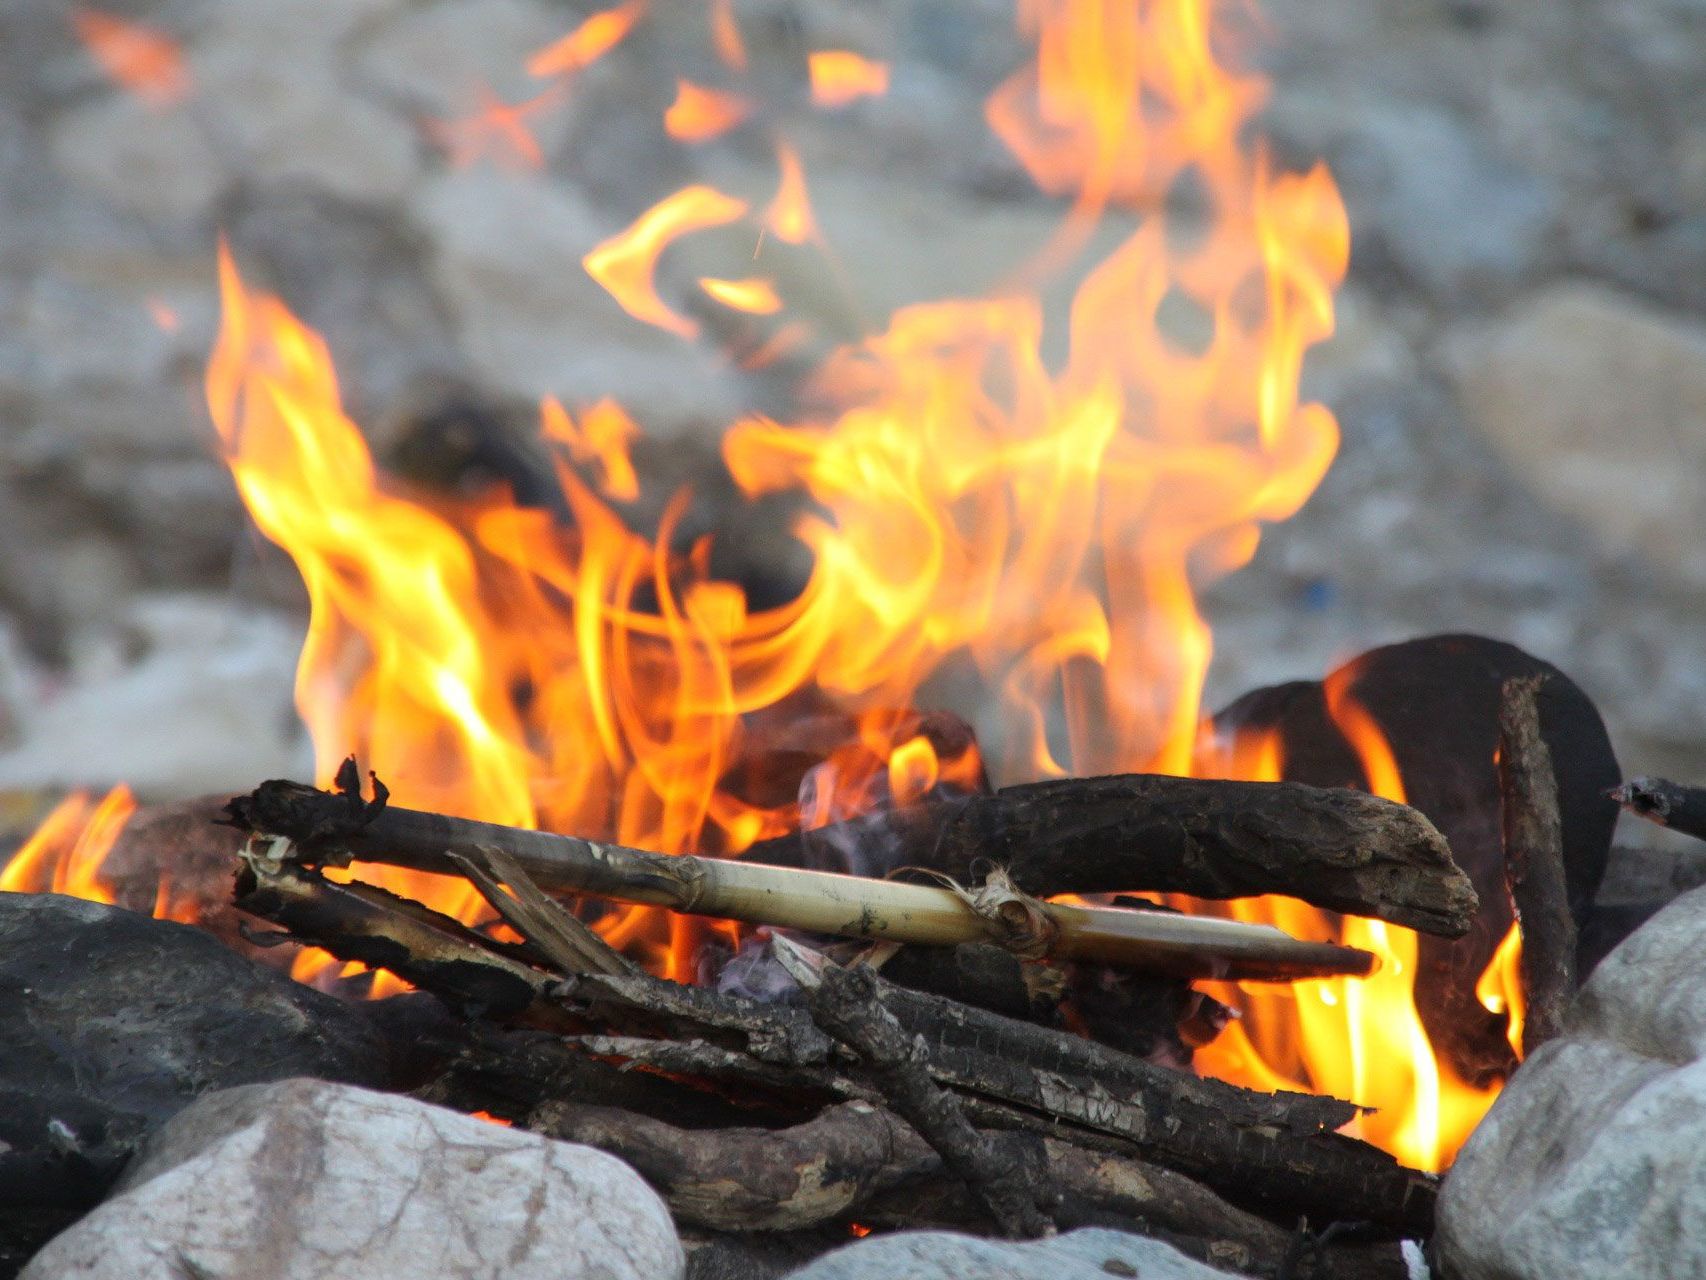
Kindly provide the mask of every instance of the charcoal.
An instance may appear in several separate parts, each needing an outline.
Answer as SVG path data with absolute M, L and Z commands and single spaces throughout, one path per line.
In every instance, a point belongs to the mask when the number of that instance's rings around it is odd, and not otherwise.
M 1348 681 L 1348 695 L 1368 712 L 1389 741 L 1405 783 L 1408 803 L 1427 815 L 1448 839 L 1454 860 L 1473 881 L 1481 906 L 1469 935 L 1453 941 L 1421 935 L 1416 1002 L 1429 1037 L 1470 1080 L 1484 1081 L 1514 1066 L 1501 1015 L 1488 1013 L 1473 994 L 1476 981 L 1513 921 L 1504 876 L 1499 783 L 1494 763 L 1502 682 L 1514 676 L 1548 676 L 1538 696 L 1541 731 L 1552 757 L 1559 798 L 1568 898 L 1578 924 L 1585 922 L 1606 866 L 1617 807 L 1603 794 L 1622 777 L 1601 717 L 1589 697 L 1557 668 L 1507 643 L 1472 635 L 1438 635 L 1370 650 L 1326 679 Z M 1367 787 L 1360 759 L 1329 717 L 1322 681 L 1298 681 L 1257 690 L 1238 699 L 1213 718 L 1217 730 L 1277 731 L 1281 738 L 1284 779 L 1322 786 Z
M 0 1274 L 6 1274 L 70 1219 L 98 1202 L 140 1142 L 174 1114 L 209 1089 L 306 1075 L 353 1083 L 383 1083 L 389 1078 L 386 1045 L 361 1013 L 234 953 L 201 931 L 118 908 L 57 895 L 0 893 L 0 1176 Z

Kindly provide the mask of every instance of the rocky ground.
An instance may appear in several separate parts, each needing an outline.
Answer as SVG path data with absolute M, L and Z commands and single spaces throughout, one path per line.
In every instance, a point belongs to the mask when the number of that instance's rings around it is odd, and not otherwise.
M 709 456 L 720 424 L 777 394 L 761 377 L 734 377 L 705 349 L 629 322 L 576 264 L 660 195 L 695 178 L 767 198 L 774 162 L 762 136 L 686 149 L 656 131 L 676 74 L 712 74 L 699 4 L 661 3 L 645 28 L 527 120 L 544 165 L 532 173 L 497 135 L 463 137 L 464 165 L 425 121 L 467 116 L 483 86 L 512 103 L 538 90 L 521 70 L 526 55 L 569 29 L 591 6 L 542 0 L 221 0 L 140 0 L 108 7 L 184 40 L 189 89 L 174 105 L 151 105 L 112 87 L 74 37 L 67 3 L 17 0 L 0 10 L 0 790 L 130 780 L 149 796 L 194 794 L 303 768 L 305 747 L 290 715 L 289 676 L 301 625 L 287 567 L 247 529 L 197 396 L 213 328 L 212 244 L 223 227 L 244 264 L 329 337 L 352 408 L 382 451 L 396 448 L 415 409 L 456 390 L 498 406 L 616 394 L 675 456 Z M 1345 448 L 1319 494 L 1208 604 L 1218 643 L 1211 704 L 1259 682 L 1318 673 L 1349 653 L 1411 634 L 1468 628 L 1512 640 L 1563 666 L 1599 700 L 1629 769 L 1706 777 L 1706 503 L 1706 240 L 1706 10 L 1689 1 L 1267 0 L 1275 90 L 1267 126 L 1286 160 L 1328 159 L 1352 213 L 1354 253 L 1337 337 L 1311 360 L 1307 381 L 1341 416 Z M 830 118 L 790 114 L 827 233 L 848 269 L 783 279 L 790 305 L 846 335 L 902 300 L 976 290 L 1047 232 L 1056 210 L 1034 194 L 981 124 L 980 99 L 1017 57 L 1002 0 L 866 4 L 760 0 L 737 5 L 759 77 L 781 77 L 807 47 L 850 46 L 893 62 L 892 92 Z

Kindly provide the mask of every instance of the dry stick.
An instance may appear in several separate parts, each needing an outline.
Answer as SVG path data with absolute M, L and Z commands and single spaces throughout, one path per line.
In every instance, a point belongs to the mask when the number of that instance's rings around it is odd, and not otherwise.
M 1418 811 L 1362 792 L 1289 783 L 1264 783 L 1149 775 L 1054 780 L 1007 788 L 995 794 L 927 804 L 758 843 L 742 859 L 784 865 L 840 865 L 846 849 L 893 849 L 898 863 L 926 867 L 966 881 L 980 860 L 1004 865 L 1020 889 L 1035 894 L 1117 892 L 1147 889 L 1223 899 L 1278 892 L 1338 911 L 1379 918 L 1436 935 L 1459 936 L 1468 931 L 1478 906 L 1471 882 L 1454 863 L 1441 833 Z
M 1524 1057 L 1561 1032 L 1564 1017 L 1575 990 L 1576 926 L 1568 904 L 1557 789 L 1550 753 L 1540 731 L 1537 698 L 1544 675 L 1506 679 L 1501 693 L 1499 762 L 1506 878 L 1522 940 L 1521 973 L 1525 1004 L 1522 1044 Z
M 1706 788 L 1691 787 L 1662 778 L 1650 776 L 1638 776 L 1611 790 L 1610 797 L 1630 812 L 1654 823 L 1697 838 L 1706 839 Z
M 878 978 L 868 967 L 843 968 L 779 936 L 772 940 L 772 951 L 806 992 L 814 1021 L 858 1053 L 896 1111 L 922 1135 L 989 1212 L 1001 1233 L 1014 1238 L 1033 1238 L 1051 1232 L 1054 1226 L 1041 1207 L 1048 1197 L 1036 1168 L 1017 1154 L 1013 1147 L 973 1128 L 954 1096 L 931 1079 L 928 1053 L 921 1037 L 908 1035 L 876 998 Z
M 514 956 L 517 948 L 505 948 L 449 918 L 370 884 L 331 882 L 314 870 L 279 862 L 253 850 L 244 854 L 236 879 L 234 901 L 237 908 L 283 926 L 297 940 L 324 948 L 337 957 L 385 969 L 435 994 L 459 1010 L 504 1018 L 532 1014 L 547 1025 L 564 1020 L 547 995 L 556 979 Z
M 593 930 L 540 890 L 515 860 L 493 846 L 478 846 L 478 860 L 453 852 L 448 855 L 486 900 L 508 924 L 537 947 L 564 973 L 634 974 L 641 970 L 602 940 Z
M 271 781 L 230 803 L 231 820 L 252 833 L 289 839 L 295 860 L 340 864 L 355 858 L 453 875 L 460 870 L 451 854 L 471 855 L 484 848 L 502 851 L 542 888 L 662 906 L 676 911 L 846 936 L 938 945 L 994 940 L 1035 958 L 1084 959 L 1189 977 L 1277 980 L 1370 972 L 1375 960 L 1370 952 L 1292 938 L 1275 928 L 1218 919 L 1037 902 L 1017 894 L 979 896 L 974 907 L 965 894 L 935 887 L 706 858 L 662 855 L 610 844 L 387 806 L 382 791 L 371 803 L 360 800 L 352 765 L 345 765 L 338 794 L 284 781 Z

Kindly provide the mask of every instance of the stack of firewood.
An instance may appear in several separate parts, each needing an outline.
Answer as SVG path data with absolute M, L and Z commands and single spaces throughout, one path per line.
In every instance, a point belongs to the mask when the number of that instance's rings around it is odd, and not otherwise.
M 461 1014 L 463 1039 L 422 1085 L 423 1096 L 604 1149 L 628 1161 L 661 1191 L 683 1228 L 763 1259 L 808 1256 L 858 1230 L 941 1225 L 1014 1237 L 1097 1223 L 1158 1236 L 1203 1259 L 1257 1276 L 1405 1276 L 1399 1240 L 1427 1237 L 1438 1181 L 1339 1131 L 1357 1108 L 1334 1098 L 1256 1092 L 1190 1074 L 1187 1053 L 1168 1053 L 1215 1012 L 1186 985 L 1194 977 L 1288 978 L 1368 971 L 1366 953 L 1136 903 L 1100 908 L 1045 902 L 1046 895 L 1159 891 L 1222 898 L 1277 892 L 1448 937 L 1465 932 L 1477 898 L 1436 829 L 1419 812 L 1354 790 L 1142 776 L 1049 782 L 931 803 L 757 846 L 738 861 L 678 857 L 396 808 L 378 783 L 365 799 L 352 761 L 333 792 L 275 781 L 231 802 L 230 820 L 251 835 L 238 876 L 237 906 L 281 926 L 286 937 L 395 972 Z M 768 926 L 742 959 L 764 970 L 765 1000 L 742 993 L 755 983 L 687 987 L 641 972 L 552 895 L 647 903 Z M 502 941 L 368 884 L 335 882 L 320 871 L 355 859 L 465 876 L 523 941 Z M 915 872 L 883 881 L 816 871 L 815 847 L 849 848 L 875 822 Z M 1528 812 L 1524 776 L 1541 777 L 1516 749 L 1507 754 L 1515 816 Z

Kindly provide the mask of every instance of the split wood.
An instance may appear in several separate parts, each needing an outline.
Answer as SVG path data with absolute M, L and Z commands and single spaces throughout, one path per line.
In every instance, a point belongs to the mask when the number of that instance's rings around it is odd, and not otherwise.
M 1559 1034 L 1576 988 L 1577 929 L 1568 901 L 1558 790 L 1551 755 L 1540 729 L 1537 697 L 1546 676 L 1507 678 L 1501 690 L 1498 771 L 1501 791 L 1505 873 L 1522 944 L 1520 967 L 1525 1007 L 1521 1047 L 1525 1060 L 1539 1046 Z
M 662 855 L 611 844 L 393 807 L 376 777 L 374 799 L 363 801 L 353 759 L 339 773 L 339 791 L 329 792 L 287 781 L 271 781 L 229 803 L 231 821 L 257 836 L 288 840 L 276 856 L 310 864 L 343 865 L 353 858 L 451 875 L 464 872 L 460 859 L 502 854 L 541 887 L 753 923 L 845 936 L 934 945 L 990 940 L 1030 959 L 1087 960 L 1185 977 L 1275 980 L 1370 972 L 1376 960 L 1368 951 L 1296 939 L 1268 926 L 1170 913 L 1089 907 L 1039 901 L 993 875 L 975 890 L 953 889 L 720 859 Z M 1444 854 L 1435 875 L 1461 877 Z M 1296 885 L 1307 886 L 1308 872 L 1299 868 Z

